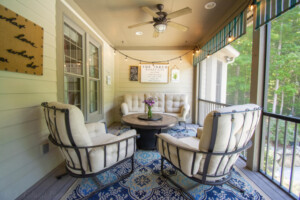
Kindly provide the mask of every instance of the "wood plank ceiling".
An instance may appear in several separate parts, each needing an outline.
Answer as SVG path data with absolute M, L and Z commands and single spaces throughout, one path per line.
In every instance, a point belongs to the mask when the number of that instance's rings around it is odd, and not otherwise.
M 248 0 L 173 0 L 74 0 L 78 5 L 103 33 L 111 45 L 118 49 L 192 49 L 196 43 L 200 43 L 204 41 L 227 21 L 235 12 L 248 3 Z M 157 11 L 156 4 L 164 4 L 164 11 L 168 13 L 187 7 L 192 8 L 192 13 L 172 19 L 172 21 L 182 24 L 190 28 L 185 32 L 180 31 L 171 27 L 167 27 L 166 31 L 157 38 L 153 38 L 153 25 L 151 24 L 129 29 L 128 26 L 152 20 L 152 17 L 141 9 L 141 7 L 146 6 L 155 11 Z M 212 9 L 205 9 L 205 4 L 210 2 L 216 2 L 216 7 Z M 144 33 L 140 36 L 136 35 L 137 30 Z

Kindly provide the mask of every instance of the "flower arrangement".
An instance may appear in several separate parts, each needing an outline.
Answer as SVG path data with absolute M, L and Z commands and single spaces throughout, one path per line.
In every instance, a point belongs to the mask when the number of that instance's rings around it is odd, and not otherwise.
M 155 104 L 156 100 L 155 98 L 151 97 L 148 98 L 142 102 L 145 103 L 147 105 L 148 109 L 148 118 L 152 118 L 152 106 Z

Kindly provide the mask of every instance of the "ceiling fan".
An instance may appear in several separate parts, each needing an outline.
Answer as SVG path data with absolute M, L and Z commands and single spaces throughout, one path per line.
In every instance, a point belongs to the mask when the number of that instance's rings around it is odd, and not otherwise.
M 154 37 L 158 37 L 160 33 L 164 32 L 166 30 L 167 26 L 170 26 L 176 29 L 183 31 L 187 31 L 189 27 L 173 22 L 169 20 L 192 12 L 192 9 L 188 7 L 178 10 L 168 14 L 168 13 L 162 11 L 165 5 L 161 4 L 157 4 L 156 8 L 160 11 L 156 12 L 152 10 L 148 7 L 142 7 L 143 12 L 144 11 L 153 17 L 153 21 L 150 21 L 128 26 L 128 28 L 133 28 L 149 24 L 153 24 L 154 28 L 153 38 Z

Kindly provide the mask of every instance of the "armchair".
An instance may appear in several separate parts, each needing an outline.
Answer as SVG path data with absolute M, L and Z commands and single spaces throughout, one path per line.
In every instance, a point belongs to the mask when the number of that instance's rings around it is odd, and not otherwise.
M 231 177 L 232 169 L 241 152 L 252 145 L 251 138 L 259 121 L 261 110 L 259 106 L 252 104 L 246 104 L 222 108 L 211 112 L 206 116 L 203 128 L 199 128 L 196 137 L 190 137 L 178 139 L 166 134 L 161 134 L 157 135 L 157 142 L 158 150 L 161 155 L 161 166 L 162 176 L 170 180 L 175 185 L 180 188 L 189 196 L 193 199 L 182 187 L 169 178 L 163 171 L 164 160 L 166 160 L 183 173 L 187 177 L 199 183 L 213 185 L 221 185 L 225 183 L 243 192 L 243 190 L 234 185 L 229 182 Z
M 136 130 L 130 130 L 119 136 L 117 136 L 107 133 L 106 125 L 100 122 L 85 124 L 83 115 L 80 109 L 73 105 L 64 104 L 56 102 L 49 103 L 45 102 L 41 104 L 44 108 L 45 119 L 50 132 L 49 139 L 54 145 L 58 146 L 62 154 L 65 159 L 66 169 L 71 176 L 80 178 L 93 177 L 97 185 L 102 189 L 108 186 L 103 186 L 96 177 L 97 174 L 105 172 L 116 165 L 129 159 L 131 159 L 131 172 L 125 175 L 115 182 L 119 181 L 128 176 L 133 172 L 134 153 L 136 150 Z

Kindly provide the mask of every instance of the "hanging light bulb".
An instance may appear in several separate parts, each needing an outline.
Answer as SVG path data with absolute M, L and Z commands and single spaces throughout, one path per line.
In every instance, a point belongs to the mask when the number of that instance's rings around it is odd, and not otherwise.
M 116 55 L 116 50 L 114 50 L 114 55 Z
M 210 52 L 208 52 L 207 57 L 208 59 L 210 56 Z
M 126 63 L 128 59 L 127 60 L 127 55 L 125 58 Z
M 182 62 L 182 58 L 180 56 L 180 65 Z
M 228 42 L 232 42 L 234 38 L 231 34 L 231 32 L 229 32 L 228 39 L 227 38 Z
M 195 51 L 193 51 L 192 55 L 194 56 L 195 55 Z
M 254 9 L 254 5 L 253 4 L 249 6 L 250 11 L 252 11 Z
M 199 53 L 199 49 L 198 50 L 197 48 L 196 53 Z

